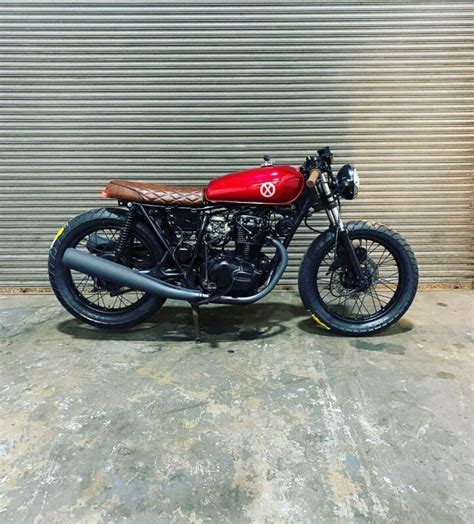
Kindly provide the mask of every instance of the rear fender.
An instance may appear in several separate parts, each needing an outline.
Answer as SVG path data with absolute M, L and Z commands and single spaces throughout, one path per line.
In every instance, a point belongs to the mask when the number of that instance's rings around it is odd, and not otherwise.
M 96 254 L 105 254 L 103 253 L 114 251 L 116 245 L 116 241 L 103 237 L 96 233 L 94 233 L 89 236 L 87 244 L 87 248 L 89 252 Z

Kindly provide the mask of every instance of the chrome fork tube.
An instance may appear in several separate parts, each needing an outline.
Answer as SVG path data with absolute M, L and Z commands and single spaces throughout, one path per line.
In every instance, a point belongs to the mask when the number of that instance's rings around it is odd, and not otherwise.
M 336 227 L 340 231 L 344 231 L 345 228 L 340 215 L 339 207 L 333 195 L 326 178 L 326 175 L 323 173 L 320 178 L 322 189 L 325 196 L 327 200 L 327 204 L 326 211 L 328 218 L 332 226 Z
M 337 206 L 333 208 L 329 209 L 326 210 L 328 218 L 332 225 L 336 227 L 340 231 L 344 231 L 345 227 L 343 222 L 340 216 L 340 212 Z

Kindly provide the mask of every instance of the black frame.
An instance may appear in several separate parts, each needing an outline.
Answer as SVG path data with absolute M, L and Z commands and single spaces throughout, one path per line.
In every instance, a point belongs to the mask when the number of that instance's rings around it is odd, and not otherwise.
M 182 276 L 185 280 L 186 285 L 191 286 L 189 271 L 192 267 L 204 244 L 204 235 L 212 213 L 218 211 L 229 211 L 250 208 L 265 208 L 277 214 L 282 214 L 283 209 L 294 208 L 296 212 L 292 229 L 284 236 L 282 242 L 285 248 L 288 247 L 300 225 L 308 216 L 312 207 L 319 211 L 322 207 L 320 197 L 316 189 L 305 188 L 293 205 L 289 206 L 281 206 L 245 203 L 239 204 L 231 203 L 227 204 L 209 205 L 197 208 L 191 208 L 182 206 L 172 206 L 172 210 L 177 209 L 189 211 L 195 209 L 202 217 L 191 260 L 186 269 L 179 263 L 166 236 L 150 215 L 149 211 L 160 211 L 166 219 L 166 212 L 171 206 L 139 203 L 141 202 L 119 202 L 119 205 L 127 207 L 129 213 L 136 215 L 140 214 L 151 227 L 157 238 L 176 267 L 177 273 L 171 276 Z M 273 269 L 276 261 L 275 256 L 271 263 L 271 269 Z

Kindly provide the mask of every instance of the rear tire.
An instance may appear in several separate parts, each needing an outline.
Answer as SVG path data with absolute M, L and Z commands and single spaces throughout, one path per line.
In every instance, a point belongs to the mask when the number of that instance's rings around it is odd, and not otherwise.
M 398 272 L 396 290 L 393 284 L 393 295 L 377 314 L 376 310 L 378 306 L 374 297 L 376 293 L 376 286 L 360 293 L 366 293 L 368 300 L 373 299 L 374 311 L 372 317 L 368 311 L 365 320 L 362 314 L 360 319 L 338 313 L 345 308 L 329 306 L 322 298 L 321 285 L 317 278 L 322 279 L 318 274 L 326 259 L 334 248 L 336 237 L 334 230 L 328 230 L 318 237 L 309 247 L 302 262 L 299 273 L 299 292 L 303 303 L 319 326 L 339 334 L 357 336 L 374 334 L 397 322 L 409 308 L 415 296 L 418 283 L 418 270 L 415 257 L 408 243 L 397 233 L 384 225 L 370 222 L 355 221 L 345 224 L 353 245 L 371 242 L 384 248 L 393 259 Z M 346 268 L 336 263 L 331 273 L 331 264 L 322 273 L 327 282 L 328 295 L 332 294 L 337 297 L 331 299 L 337 302 L 338 297 L 331 287 L 338 288 L 341 297 L 358 296 L 349 288 L 345 288 L 341 276 L 334 286 L 332 274 L 343 273 Z M 371 260 L 366 271 L 372 274 L 378 273 L 375 262 Z M 352 298 L 353 302 L 357 304 L 358 298 Z
M 60 303 L 74 316 L 96 327 L 112 329 L 128 328 L 136 325 L 153 316 L 161 307 L 166 299 L 148 294 L 144 294 L 136 303 L 118 310 L 107 310 L 88 302 L 81 294 L 71 278 L 71 272 L 63 266 L 62 261 L 65 250 L 71 247 L 75 247 L 80 240 L 92 232 L 106 228 L 119 230 L 123 228 L 127 214 L 124 210 L 113 208 L 90 210 L 78 216 L 68 223 L 63 232 L 53 243 L 50 249 L 48 265 L 50 282 L 53 290 Z M 162 257 L 162 252 L 158 245 L 155 237 L 150 229 L 143 221 L 138 219 L 134 223 L 131 233 L 132 237 L 137 238 L 148 249 L 152 264 L 156 265 Z

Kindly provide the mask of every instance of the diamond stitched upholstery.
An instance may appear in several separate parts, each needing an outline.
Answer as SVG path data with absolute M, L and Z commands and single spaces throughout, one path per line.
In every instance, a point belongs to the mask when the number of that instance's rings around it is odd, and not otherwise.
M 197 186 L 184 186 L 137 182 L 128 180 L 111 180 L 105 189 L 105 193 L 107 197 L 114 198 L 124 201 L 129 201 L 160 205 L 198 207 L 204 205 L 204 188 Z

